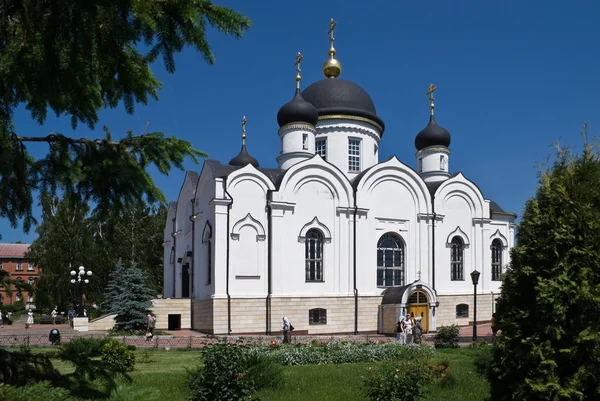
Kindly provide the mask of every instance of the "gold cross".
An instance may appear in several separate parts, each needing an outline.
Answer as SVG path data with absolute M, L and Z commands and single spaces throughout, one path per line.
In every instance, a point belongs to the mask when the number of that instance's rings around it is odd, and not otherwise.
M 330 23 L 330 27 L 327 33 L 330 35 L 330 41 L 333 45 L 334 39 L 334 28 L 336 27 L 337 23 L 338 22 L 335 22 L 333 18 L 331 18 Z
M 245 116 L 243 116 L 242 123 L 242 139 L 245 143 L 246 135 L 246 124 L 247 120 Z
M 433 94 L 438 88 L 433 84 L 431 84 L 430 83 L 428 92 L 426 92 L 426 95 L 428 95 L 430 101 L 434 101 Z
M 299 52 L 298 52 L 295 63 L 294 64 L 297 68 L 297 72 L 300 72 L 300 63 L 303 58 L 303 55 Z

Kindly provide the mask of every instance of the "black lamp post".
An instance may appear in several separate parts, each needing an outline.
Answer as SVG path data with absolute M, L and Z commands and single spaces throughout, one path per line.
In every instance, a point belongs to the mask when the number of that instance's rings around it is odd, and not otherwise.
M 474 286 L 474 312 L 473 317 L 474 315 L 473 330 L 473 341 L 474 343 L 477 339 L 477 285 L 479 280 L 480 274 L 481 273 L 476 270 L 474 270 L 471 274 L 472 281 Z
M 75 278 L 70 279 L 72 284 L 78 284 L 79 290 L 79 305 L 77 309 L 77 314 L 79 317 L 83 317 L 84 313 L 83 299 L 84 289 L 84 284 L 88 284 L 89 280 L 84 276 L 92 276 L 92 271 L 90 270 L 86 271 L 84 266 L 80 266 L 77 272 L 73 269 L 70 273 L 70 275 Z

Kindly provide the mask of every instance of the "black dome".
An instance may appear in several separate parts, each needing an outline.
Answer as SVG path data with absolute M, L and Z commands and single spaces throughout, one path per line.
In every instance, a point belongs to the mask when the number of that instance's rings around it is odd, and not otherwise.
M 328 78 L 316 82 L 307 87 L 302 93 L 305 100 L 316 107 L 319 116 L 337 114 L 349 115 L 367 118 L 372 120 L 379 124 L 384 130 L 385 126 L 383 120 L 377 116 L 375 106 L 371 98 L 365 90 L 355 83 L 339 78 Z
M 436 122 L 434 116 L 432 115 L 428 124 L 425 128 L 418 133 L 415 139 L 415 146 L 418 151 L 430 146 L 443 146 L 448 147 L 451 142 L 451 137 L 449 131 L 444 128 L 439 126 Z
M 297 122 L 305 122 L 315 126 L 318 120 L 318 114 L 315 106 L 305 100 L 302 96 L 299 89 L 296 89 L 296 92 L 291 101 L 282 106 L 277 115 L 277 120 L 280 127 L 286 124 Z
M 229 165 L 235 166 L 239 166 L 243 167 L 249 164 L 253 165 L 255 168 L 259 168 L 259 164 L 257 160 L 249 154 L 247 150 L 245 145 L 243 145 L 241 150 L 239 154 L 230 160 Z

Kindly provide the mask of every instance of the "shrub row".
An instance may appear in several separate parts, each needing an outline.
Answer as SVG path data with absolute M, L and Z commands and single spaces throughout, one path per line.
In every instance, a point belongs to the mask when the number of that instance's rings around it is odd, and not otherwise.
M 378 343 L 368 342 L 363 343 L 336 341 L 325 343 L 314 343 L 283 346 L 279 346 L 271 344 L 263 344 L 251 346 L 248 351 L 254 355 L 268 355 L 281 365 L 302 365 L 351 363 L 384 361 L 388 360 L 411 359 L 417 357 L 428 357 L 433 355 L 435 351 L 433 347 L 414 345 L 403 346 L 393 342 Z

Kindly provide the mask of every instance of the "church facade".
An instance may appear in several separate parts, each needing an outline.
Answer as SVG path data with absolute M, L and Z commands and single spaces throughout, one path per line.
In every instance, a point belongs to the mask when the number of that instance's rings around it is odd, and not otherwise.
M 276 159 L 279 168 L 264 168 L 249 154 L 245 141 L 245 117 L 242 124 L 242 150 L 228 164 L 206 159 L 200 173 L 187 171 L 177 202 L 171 202 L 164 233 L 164 294 L 165 298 L 192 297 L 192 329 L 215 334 L 278 333 L 283 315 L 289 318 L 298 333 L 319 334 L 392 332 L 401 312 L 421 317 L 425 330 L 431 331 L 448 324 L 468 325 L 474 318 L 474 288 L 470 274 L 476 270 L 480 273 L 477 289 L 477 321 L 489 321 L 514 242 L 515 214 L 504 211 L 461 173 L 450 174 L 450 132 L 438 125 L 434 116 L 433 84 L 430 88 L 430 120 L 424 129 L 415 136 L 416 169 L 393 157 L 380 163 L 378 153 L 385 126 L 367 92 L 355 83 L 339 78 L 342 66 L 335 57 L 332 20 L 330 56 L 323 68 L 325 78 L 300 91 L 300 54 L 297 60 L 297 88 L 292 100 L 277 112 L 281 150 Z

